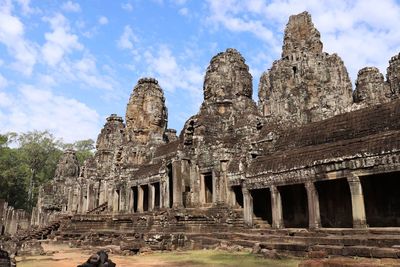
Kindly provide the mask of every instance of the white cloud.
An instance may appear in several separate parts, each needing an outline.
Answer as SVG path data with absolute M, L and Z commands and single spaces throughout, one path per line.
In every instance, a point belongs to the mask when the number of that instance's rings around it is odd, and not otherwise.
M 137 42 L 137 38 L 136 36 L 129 25 L 125 25 L 123 33 L 120 38 L 117 42 L 118 47 L 122 49 L 133 49 L 134 47 L 134 43 Z
M 16 2 L 20 5 L 22 13 L 25 15 L 33 14 L 36 13 L 40 12 L 40 9 L 36 8 L 32 8 L 30 5 L 31 0 L 16 0 Z
M 8 85 L 8 81 L 7 80 L 4 76 L 0 74 L 0 89 L 4 88 Z
M 21 132 L 30 131 L 33 129 L 40 130 L 50 130 L 56 137 L 61 138 L 68 142 L 89 138 L 95 138 L 98 133 L 100 126 L 100 117 L 97 112 L 86 105 L 73 98 L 67 98 L 63 96 L 55 94 L 52 91 L 39 89 L 31 85 L 22 85 L 19 89 L 17 95 L 8 95 L 0 90 L 0 116 L 3 120 L 0 120 L 0 127 L 4 132 L 11 131 Z
M 196 104 L 199 104 L 199 102 L 202 97 L 202 87 L 204 70 L 203 70 L 198 66 L 192 65 L 180 64 L 169 48 L 165 46 L 160 46 L 155 54 L 149 51 L 144 52 L 144 58 L 148 67 L 146 75 L 157 77 L 162 87 L 166 90 L 173 92 L 176 90 L 184 90 L 189 91 L 191 95 L 195 100 Z
M 101 25 L 105 25 L 109 23 L 109 21 L 107 17 L 103 16 L 101 16 L 98 21 L 99 24 Z
M 10 3 L 4 2 L 0 7 L 0 43 L 3 43 L 7 48 L 8 53 L 16 60 L 11 65 L 12 68 L 26 75 L 31 75 L 32 72 L 37 60 L 35 55 L 37 54 L 35 45 L 25 39 L 24 25 L 18 17 L 11 14 L 11 11 L 13 7 Z
M 187 0 L 173 0 L 174 3 L 178 5 L 182 5 L 186 4 Z
M 297 14 L 304 11 L 309 11 L 316 27 L 321 33 L 321 37 L 326 51 L 330 53 L 337 52 L 344 62 L 354 82 L 359 69 L 367 65 L 376 65 L 384 73 L 389 58 L 397 53 L 400 46 L 400 4 L 394 0 L 384 0 L 380 1 L 372 0 L 340 1 L 335 0 L 319 1 L 315 0 L 305 1 L 289 0 L 285 1 L 275 0 L 270 1 L 258 0 L 241 1 L 237 0 L 216 1 L 208 0 L 209 15 L 207 21 L 213 25 L 225 28 L 232 32 L 248 32 L 263 41 L 271 48 L 277 59 L 281 50 L 282 41 L 280 33 L 282 33 L 290 15 Z
M 185 8 L 178 9 L 180 10 L 178 11 L 180 15 L 185 16 L 186 16 L 190 13 L 189 12 L 188 8 L 185 7 Z
M 123 3 L 122 5 L 121 3 L 121 8 L 129 12 L 133 11 L 133 7 L 131 3 Z
M 71 12 L 80 12 L 81 10 L 81 8 L 79 4 L 71 1 L 68 1 L 64 3 L 63 4 L 61 7 L 64 11 Z
M 55 66 L 63 59 L 64 55 L 72 52 L 75 50 L 82 50 L 83 46 L 78 40 L 78 36 L 74 34 L 70 33 L 70 29 L 69 24 L 67 20 L 64 16 L 60 14 L 56 14 L 53 18 L 45 18 L 45 20 L 49 22 L 52 28 L 52 32 L 45 33 L 45 37 L 46 41 L 42 48 L 42 54 L 45 62 L 51 66 Z

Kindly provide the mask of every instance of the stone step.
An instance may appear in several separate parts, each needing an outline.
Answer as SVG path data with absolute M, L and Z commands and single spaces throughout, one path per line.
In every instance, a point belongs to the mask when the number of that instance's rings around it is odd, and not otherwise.
M 330 255 L 347 256 L 352 256 L 374 258 L 400 258 L 400 249 L 392 248 L 383 248 L 371 246 L 345 246 L 323 245 L 310 246 L 310 250 L 315 251 L 326 251 L 326 253 Z

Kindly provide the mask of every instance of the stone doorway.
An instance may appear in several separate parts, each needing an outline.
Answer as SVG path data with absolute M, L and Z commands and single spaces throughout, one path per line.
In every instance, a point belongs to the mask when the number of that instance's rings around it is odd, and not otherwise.
M 202 174 L 202 179 L 201 194 L 203 195 L 204 203 L 212 203 L 213 201 L 213 177 L 211 172 L 207 173 Z
M 283 218 L 285 227 L 290 228 L 309 228 L 308 215 L 308 208 L 307 193 L 304 184 L 295 184 L 293 185 L 289 185 L 277 187 L 281 194 L 282 204 Z
M 134 186 L 132 187 L 131 188 L 132 193 L 131 191 L 132 200 L 131 198 L 132 204 L 132 210 L 133 212 L 137 212 L 138 206 L 138 188 L 137 186 Z
M 159 207 L 160 209 L 160 184 L 161 183 L 157 182 L 153 184 L 154 188 L 155 195 L 154 198 L 154 207 L 158 209 Z
M 118 188 L 115 192 L 114 205 L 114 207 L 116 211 L 120 211 L 120 204 L 121 200 L 120 191 Z
M 141 189 L 143 190 L 143 211 L 148 211 L 149 209 L 149 187 L 146 183 L 146 185 L 141 185 Z
M 243 202 L 243 196 L 242 187 L 240 186 L 232 186 L 232 190 L 234 194 L 235 202 L 235 206 L 242 208 L 244 207 Z
M 350 189 L 348 184 L 347 179 L 337 179 L 333 180 L 329 180 L 316 182 L 315 186 L 318 192 L 319 197 L 319 201 L 321 222 L 321 227 L 332 228 L 340 228 L 353 227 L 352 216 L 352 211 L 351 196 Z
M 367 224 L 371 227 L 400 227 L 400 196 L 399 192 L 400 184 L 400 172 L 395 172 L 393 173 L 389 173 L 360 177 L 364 198 L 366 217 Z
M 260 219 L 266 223 L 270 224 L 272 223 L 272 219 L 271 198 L 271 194 L 269 188 L 264 188 L 260 189 L 255 189 L 250 191 L 251 196 L 253 199 L 253 214 L 256 218 L 254 219 L 259 220 L 261 220 Z

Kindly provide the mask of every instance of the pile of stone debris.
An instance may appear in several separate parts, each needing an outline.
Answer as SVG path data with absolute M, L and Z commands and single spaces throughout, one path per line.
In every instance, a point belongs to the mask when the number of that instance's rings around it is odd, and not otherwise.
M 0 249 L 0 267 L 14 267 L 16 266 L 15 261 L 14 259 L 11 259 L 7 251 L 3 250 Z
M 91 256 L 86 262 L 76 267 L 116 267 L 116 264 L 111 261 L 108 257 L 108 255 L 107 253 L 103 251 L 99 251 Z

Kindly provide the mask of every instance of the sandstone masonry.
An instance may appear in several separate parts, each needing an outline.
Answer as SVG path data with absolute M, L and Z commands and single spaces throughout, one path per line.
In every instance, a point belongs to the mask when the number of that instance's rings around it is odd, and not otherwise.
M 374 67 L 366 67 L 359 71 L 354 93 L 346 68 L 338 55 L 324 53 L 319 31 L 314 26 L 308 13 L 304 12 L 290 17 L 285 30 L 282 55 L 260 79 L 257 105 L 252 98 L 252 78 L 245 60 L 236 49 L 228 49 L 212 58 L 206 72 L 203 86 L 204 100 L 198 113 L 188 119 L 178 138 L 175 130 L 167 128 L 168 114 L 161 85 L 154 78 L 141 78 L 134 88 L 127 105 L 125 121 L 114 113 L 108 118 L 98 137 L 95 156 L 80 167 L 73 151 L 68 150 L 60 160 L 54 180 L 41 188 L 39 200 L 32 216 L 31 224 L 40 227 L 57 220 L 58 238 L 100 244 L 117 244 L 130 251 L 137 251 L 146 245 L 153 249 L 171 249 L 181 246 L 195 248 L 199 243 L 203 247 L 227 239 L 243 246 L 252 246 L 256 242 L 265 242 L 257 245 L 260 249 L 292 252 L 299 255 L 312 251 L 324 250 L 326 254 L 383 257 L 398 257 L 400 251 L 393 246 L 400 236 L 396 230 L 389 239 L 382 227 L 400 227 L 400 199 L 398 194 L 400 166 L 400 99 L 400 65 L 399 54 L 390 59 L 386 78 Z M 346 242 L 337 228 L 348 229 Z M 367 241 L 360 245 L 359 233 L 364 234 Z

